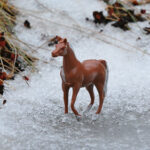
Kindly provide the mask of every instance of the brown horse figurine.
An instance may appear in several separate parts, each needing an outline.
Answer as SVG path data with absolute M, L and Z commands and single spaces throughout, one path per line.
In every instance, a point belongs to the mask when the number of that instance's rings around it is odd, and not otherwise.
M 91 102 L 88 106 L 87 110 L 90 110 L 94 102 L 93 84 L 94 85 L 95 85 L 99 94 L 99 106 L 97 111 L 96 114 L 100 114 L 103 104 L 104 98 L 106 94 L 107 84 L 108 75 L 108 71 L 107 64 L 105 60 L 86 60 L 81 63 L 76 57 L 73 51 L 70 47 L 68 41 L 67 43 L 67 39 L 63 39 L 59 37 L 59 42 L 56 46 L 56 48 L 52 53 L 52 57 L 63 56 L 63 65 L 60 73 L 62 80 L 62 88 L 64 93 L 64 97 L 65 113 L 68 113 L 68 96 L 69 88 L 72 87 L 73 89 L 73 93 L 71 103 L 71 108 L 74 113 L 76 116 L 80 116 L 80 115 L 77 111 L 74 106 L 78 92 L 81 87 L 86 87 L 86 88 L 89 93 L 91 98 Z

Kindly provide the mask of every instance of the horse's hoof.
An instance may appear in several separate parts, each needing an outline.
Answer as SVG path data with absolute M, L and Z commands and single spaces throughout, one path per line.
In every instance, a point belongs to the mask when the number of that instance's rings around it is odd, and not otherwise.
M 75 115 L 78 122 L 79 121 L 83 118 L 79 115 Z
M 64 112 L 65 115 L 69 113 L 68 112 Z

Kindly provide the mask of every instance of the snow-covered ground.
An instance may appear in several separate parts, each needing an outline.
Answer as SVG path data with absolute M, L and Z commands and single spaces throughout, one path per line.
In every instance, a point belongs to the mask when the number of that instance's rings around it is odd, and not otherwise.
M 148 22 L 134 24 L 130 24 L 131 31 L 124 32 L 109 25 L 97 27 L 93 24 L 85 21 L 85 17 L 92 17 L 92 11 L 97 10 L 105 10 L 106 5 L 102 1 L 96 0 L 65 0 L 61 1 L 57 0 L 14 0 L 13 4 L 20 9 L 20 14 L 17 19 L 18 23 L 15 29 L 16 35 L 23 41 L 32 45 L 32 49 L 27 49 L 34 56 L 38 57 L 39 61 L 36 64 L 37 71 L 33 73 L 28 69 L 20 75 L 17 75 L 14 81 L 9 81 L 5 91 L 4 98 L 7 99 L 7 104 L 0 108 L 0 150 L 72 150 L 76 149 L 83 150 L 113 150 L 111 149 L 122 150 L 126 149 L 133 150 L 150 150 L 150 86 L 150 56 L 146 53 L 150 52 L 150 36 L 144 35 L 141 29 L 143 27 L 148 26 Z M 69 107 L 69 114 L 64 116 L 64 107 L 61 86 L 61 80 L 59 74 L 60 68 L 62 64 L 62 58 L 51 58 L 51 52 L 55 47 L 49 47 L 44 43 L 56 34 L 67 38 L 74 50 L 77 57 L 81 60 L 92 58 L 97 59 L 105 59 L 108 61 L 109 69 L 108 93 L 104 102 L 104 106 L 99 118 L 95 119 L 95 114 L 98 104 L 98 95 L 95 89 L 96 96 L 94 105 L 90 112 L 82 116 L 82 119 L 78 122 Z M 90 97 L 84 88 L 80 90 L 76 103 L 77 110 L 82 114 L 90 101 Z M 28 29 L 24 28 L 23 23 L 26 18 L 31 22 L 32 29 Z M 26 75 L 30 77 L 29 86 L 22 79 L 22 75 Z M 142 7 L 150 8 L 150 4 Z M 105 30 L 99 34 L 100 29 Z M 136 39 L 141 36 L 141 40 Z M 70 89 L 70 99 L 72 92 Z

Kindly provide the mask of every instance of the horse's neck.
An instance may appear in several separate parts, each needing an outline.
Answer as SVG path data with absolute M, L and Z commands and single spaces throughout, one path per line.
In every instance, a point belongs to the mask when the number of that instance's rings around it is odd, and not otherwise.
M 68 44 L 67 54 L 63 57 L 63 68 L 65 73 L 69 72 L 71 70 L 79 64 L 81 63 L 77 60 L 77 59 L 73 51 L 69 46 Z

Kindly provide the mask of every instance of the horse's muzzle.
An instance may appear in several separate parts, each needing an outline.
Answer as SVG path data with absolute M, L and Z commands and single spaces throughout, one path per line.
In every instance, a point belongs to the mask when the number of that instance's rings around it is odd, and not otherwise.
M 52 54 L 51 52 L 52 57 L 57 57 L 57 55 L 56 54 L 52 52 Z

